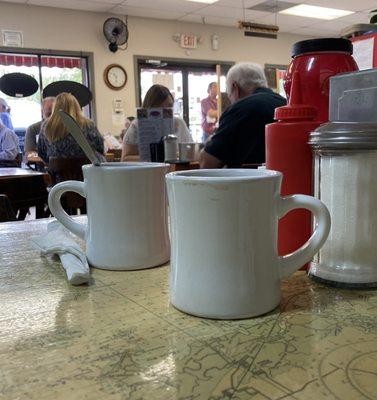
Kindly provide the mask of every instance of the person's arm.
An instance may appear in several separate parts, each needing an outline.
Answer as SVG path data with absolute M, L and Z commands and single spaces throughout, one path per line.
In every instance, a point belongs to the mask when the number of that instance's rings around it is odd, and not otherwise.
M 4 134 L 3 138 L 0 144 L 0 159 L 5 160 L 14 160 L 17 156 L 19 150 L 18 147 L 18 138 L 13 132 L 6 130 Z M 14 137 L 11 136 L 14 135 Z
M 123 143 L 121 159 L 121 161 L 139 161 L 140 157 L 139 156 L 138 145 Z
M 201 101 L 201 106 L 202 122 L 201 124 L 203 131 L 209 135 L 212 134 L 215 128 L 215 124 L 211 124 L 207 122 L 207 115 L 208 113 L 211 109 L 209 102 L 208 103 L 207 99 L 205 99 Z
M 175 130 L 179 143 L 189 143 L 193 142 L 193 139 L 189 130 L 184 120 L 178 117 L 174 118 Z
M 224 167 L 225 163 L 220 160 L 212 155 L 208 153 L 204 149 L 200 152 L 199 163 L 201 169 L 207 169 L 220 168 Z
M 13 131 L 14 129 L 10 115 L 6 112 L 2 112 L 1 114 L 0 112 L 0 117 L 4 126 Z
M 26 131 L 25 138 L 24 151 L 26 155 L 27 155 L 32 152 L 36 152 L 37 150 L 37 142 L 36 137 L 39 133 L 40 125 L 39 126 L 35 124 L 29 126 Z
M 137 123 L 135 119 L 127 130 L 123 141 L 122 150 L 121 161 L 139 161 L 140 157 L 139 158 L 138 139 Z

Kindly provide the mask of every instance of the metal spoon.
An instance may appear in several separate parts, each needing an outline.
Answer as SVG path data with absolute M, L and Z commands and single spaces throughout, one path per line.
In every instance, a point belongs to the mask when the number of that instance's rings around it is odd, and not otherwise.
M 80 127 L 74 119 L 68 114 L 62 110 L 57 110 L 68 130 L 74 138 L 91 162 L 96 166 L 100 165 L 101 161 L 93 150 L 91 146 L 85 137 L 85 136 Z

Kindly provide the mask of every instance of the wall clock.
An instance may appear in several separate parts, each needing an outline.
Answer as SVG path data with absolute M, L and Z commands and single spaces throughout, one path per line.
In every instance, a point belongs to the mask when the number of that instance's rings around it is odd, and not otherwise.
M 121 65 L 117 64 L 112 64 L 108 66 L 107 66 L 104 72 L 104 79 L 106 84 L 110 89 L 117 90 L 124 88 L 127 82 L 127 74 L 125 70 Z

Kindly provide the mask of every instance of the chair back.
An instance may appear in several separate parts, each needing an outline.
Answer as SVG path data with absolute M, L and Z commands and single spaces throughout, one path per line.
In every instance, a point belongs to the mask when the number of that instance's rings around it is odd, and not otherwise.
M 18 153 L 15 159 L 13 160 L 8 160 L 0 159 L 0 167 L 4 168 L 9 167 L 13 168 L 16 167 L 21 167 L 22 161 L 22 153 Z
M 83 181 L 82 166 L 91 162 L 85 157 L 49 157 L 48 172 L 50 173 L 53 185 L 68 180 L 76 180 Z M 86 212 L 86 200 L 76 193 L 68 192 L 63 196 L 62 201 L 63 208 L 70 214 L 77 214 L 78 208 L 82 212 Z
M 3 194 L 0 194 L 0 222 L 15 221 L 17 220 L 15 212 L 13 208 L 7 195 Z

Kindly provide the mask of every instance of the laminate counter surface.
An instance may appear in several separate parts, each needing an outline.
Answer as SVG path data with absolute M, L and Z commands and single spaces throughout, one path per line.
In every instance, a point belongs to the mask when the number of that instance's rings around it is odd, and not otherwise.
M 377 292 L 339 290 L 311 282 L 302 271 L 282 283 L 282 301 L 279 308 L 262 317 L 237 321 L 219 321 L 196 318 L 180 312 L 169 305 L 168 288 L 168 266 L 145 270 L 121 272 L 92 270 L 90 285 L 75 287 L 68 284 L 58 261 L 42 257 L 32 246 L 28 238 L 45 232 L 48 220 L 0 224 L 0 399 L 119 399 L 136 400 L 205 399 L 220 400 L 344 399 L 377 399 Z

